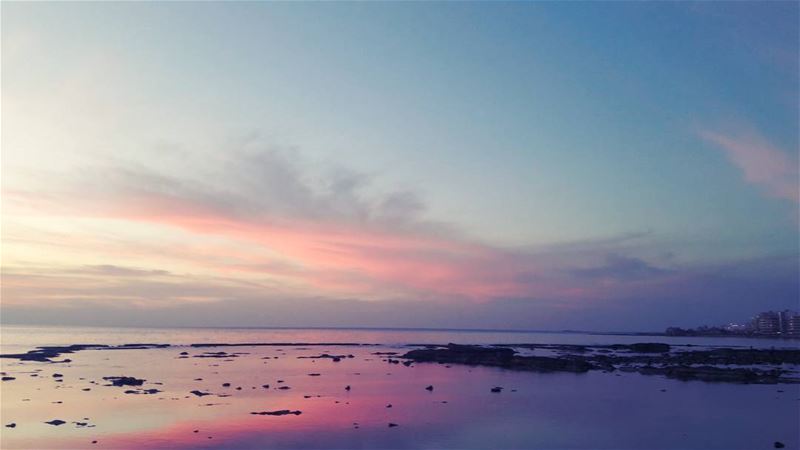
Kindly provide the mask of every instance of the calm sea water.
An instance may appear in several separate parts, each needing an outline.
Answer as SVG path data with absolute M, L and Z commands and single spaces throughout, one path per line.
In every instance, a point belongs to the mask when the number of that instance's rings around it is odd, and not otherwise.
M 55 449 L 109 448 L 116 449 L 353 449 L 357 448 L 402 449 L 770 449 L 777 440 L 790 449 L 800 448 L 800 385 L 742 385 L 725 383 L 685 382 L 633 373 L 527 373 L 493 368 L 435 364 L 393 365 L 374 352 L 403 351 L 403 343 L 556 343 L 601 344 L 652 341 L 700 345 L 786 346 L 793 343 L 773 340 L 680 338 L 570 334 L 400 330 L 130 329 L 35 327 L 2 327 L 2 352 L 28 350 L 36 346 L 78 343 L 122 344 L 139 342 L 185 344 L 204 342 L 356 342 L 381 344 L 377 346 L 174 348 L 141 350 L 83 351 L 69 355 L 69 365 L 1 360 L 2 371 L 16 379 L 0 383 L 0 417 L 3 426 L 14 422 L 15 428 L 0 427 L 0 448 Z M 158 389 L 154 394 L 135 393 L 138 388 L 109 386 L 103 377 L 124 375 L 145 379 L 144 389 Z M 300 415 L 254 416 L 251 412 L 283 410 L 301 411 Z M 321 353 L 354 355 L 339 361 L 306 358 Z M 200 359 L 204 352 L 222 350 L 240 355 Z M 506 388 L 500 393 L 490 392 L 495 385 Z M 59 426 L 45 423 L 57 419 L 65 422 Z M 192 390 L 210 394 L 197 397 Z
M 719 346 L 737 346 L 762 348 L 779 347 L 800 348 L 800 341 L 752 338 L 720 337 L 683 337 L 616 335 L 579 333 L 452 330 L 376 329 L 244 328 L 123 328 L 32 326 L 6 325 L 0 328 L 0 347 L 3 353 L 26 351 L 35 347 L 48 345 L 89 344 L 163 343 L 179 345 L 195 343 L 296 342 L 348 342 L 392 345 L 457 343 L 462 344 L 502 344 L 519 343 L 600 345 L 605 344 L 621 344 L 641 342 L 662 342 L 678 345 Z

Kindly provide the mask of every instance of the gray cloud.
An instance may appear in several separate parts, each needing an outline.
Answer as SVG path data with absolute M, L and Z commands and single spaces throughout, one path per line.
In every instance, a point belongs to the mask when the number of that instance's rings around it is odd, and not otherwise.
M 427 206 L 418 193 L 406 190 L 380 192 L 375 189 L 370 176 L 344 167 L 332 165 L 315 165 L 306 161 L 295 151 L 264 148 L 257 151 L 233 148 L 224 150 L 222 161 L 184 161 L 195 169 L 194 178 L 178 177 L 157 168 L 117 161 L 113 164 L 84 169 L 76 180 L 64 180 L 64 196 L 83 197 L 87 207 L 96 207 L 97 202 L 108 205 L 146 207 L 149 199 L 159 199 L 166 211 L 190 216 L 206 214 L 246 221 L 290 222 L 295 221 L 337 223 L 355 227 L 376 228 L 392 231 L 435 233 L 446 231 L 450 234 L 456 232 L 452 227 L 426 218 Z
M 578 268 L 568 269 L 568 272 L 576 278 L 626 280 L 634 280 L 650 278 L 670 273 L 670 271 L 652 266 L 641 258 L 629 257 L 613 253 L 610 253 L 605 256 L 605 262 L 603 265 L 587 268 Z

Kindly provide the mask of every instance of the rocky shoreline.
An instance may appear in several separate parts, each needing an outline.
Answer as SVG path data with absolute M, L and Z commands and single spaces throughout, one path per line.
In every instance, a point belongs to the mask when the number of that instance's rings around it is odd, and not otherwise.
M 646 343 L 602 345 L 521 344 L 500 344 L 488 346 L 450 344 L 411 344 L 406 347 L 418 347 L 401 355 L 391 352 L 376 352 L 377 356 L 384 353 L 390 363 L 399 363 L 402 358 L 406 366 L 416 362 L 425 363 L 458 364 L 495 367 L 516 371 L 585 373 L 590 371 L 615 372 L 634 372 L 644 375 L 658 375 L 673 379 L 756 384 L 800 383 L 800 349 L 764 349 L 721 347 L 708 348 L 689 345 L 673 346 L 663 343 Z M 278 343 L 201 343 L 182 345 L 141 343 L 117 345 L 89 344 L 77 344 L 66 346 L 45 346 L 23 353 L 0 355 L 0 357 L 29 361 L 53 363 L 70 363 L 70 359 L 55 359 L 64 355 L 86 350 L 132 350 L 178 348 L 200 349 L 219 347 L 333 347 L 363 347 L 380 345 L 347 342 L 335 343 L 282 342 Z M 236 358 L 238 353 L 207 352 L 192 356 L 198 358 Z M 329 358 L 335 362 L 354 357 L 350 355 L 333 355 L 325 353 L 317 356 L 301 356 L 313 359 Z M 188 358 L 188 352 L 181 352 L 179 358 Z M 520 354 L 524 351 L 531 354 Z
M 674 351 L 670 345 L 659 343 L 639 343 L 627 345 L 600 345 L 596 346 L 535 344 L 480 346 L 449 344 L 445 346 L 428 346 L 410 351 L 399 357 L 415 362 L 426 362 L 496 367 L 512 370 L 540 372 L 561 372 L 584 373 L 591 371 L 601 371 L 609 373 L 614 371 L 635 372 L 645 375 L 658 375 L 681 380 L 697 380 L 711 382 L 751 383 L 758 384 L 800 383 L 800 377 L 796 370 L 785 369 L 783 365 L 800 365 L 800 350 L 788 349 L 745 349 L 719 348 L 708 350 L 686 350 Z M 556 356 L 521 355 L 516 349 L 547 350 Z
M 42 346 L 24 353 L 10 354 L 0 354 L 0 358 L 17 359 L 23 361 L 32 361 L 56 363 L 69 363 L 70 359 L 58 361 L 52 359 L 63 355 L 85 350 L 125 350 L 148 349 L 179 348 L 249 347 L 286 347 L 309 346 L 351 346 L 355 347 L 366 346 L 377 346 L 377 344 L 346 343 L 308 343 L 285 342 L 281 343 L 197 343 L 185 345 L 137 343 L 133 344 L 112 345 L 98 344 L 75 344 L 67 346 Z M 206 356 L 194 356 L 198 357 L 218 357 L 223 356 L 228 357 L 232 355 L 224 352 L 213 354 L 206 352 Z

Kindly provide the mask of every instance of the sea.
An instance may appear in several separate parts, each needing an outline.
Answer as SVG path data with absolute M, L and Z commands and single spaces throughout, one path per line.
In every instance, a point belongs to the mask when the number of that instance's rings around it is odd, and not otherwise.
M 403 354 L 413 344 L 570 344 L 593 345 L 663 342 L 682 348 L 727 347 L 798 348 L 797 341 L 747 338 L 678 337 L 613 334 L 407 329 L 232 328 L 135 328 L 4 326 L 0 330 L 0 349 L 3 354 L 25 352 L 39 346 L 82 344 L 172 344 L 166 348 L 115 350 L 86 350 L 60 356 L 70 361 L 56 363 L 0 359 L 0 368 L 7 379 L 0 384 L 0 449 L 15 449 L 453 449 L 772 449 L 777 441 L 787 449 L 800 449 L 800 384 L 742 384 L 676 380 L 631 372 L 545 373 L 519 372 L 499 368 L 425 363 L 407 365 L 392 363 L 390 353 Z M 190 347 L 197 343 L 283 343 L 278 346 Z M 114 386 L 110 377 L 141 379 L 141 385 Z

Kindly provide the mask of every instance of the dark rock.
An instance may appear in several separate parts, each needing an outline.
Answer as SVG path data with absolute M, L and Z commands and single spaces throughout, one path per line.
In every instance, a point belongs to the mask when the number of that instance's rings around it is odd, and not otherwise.
M 392 408 L 392 404 L 388 404 L 387 403 L 386 408 Z
M 430 385 L 425 388 L 425 389 L 429 391 L 433 391 L 434 387 L 431 385 Z
M 63 377 L 63 374 L 57 373 L 55 373 L 51 376 L 54 378 L 59 378 Z
M 491 387 L 491 392 L 494 393 L 498 393 L 502 392 L 503 388 L 501 387 L 493 387 L 492 389 Z
M 205 352 L 202 354 L 192 356 L 195 358 L 235 358 L 239 356 L 235 354 L 229 354 L 223 351 L 219 351 L 221 352 Z
M 316 377 L 322 375 L 319 373 L 309 373 L 308 376 L 311 376 Z
M 487 348 L 479 346 L 449 344 L 444 348 L 429 348 L 413 350 L 408 352 L 401 357 L 415 361 L 426 362 L 455 363 L 480 365 L 501 365 L 506 364 L 513 358 L 515 351 L 509 348 Z
M 530 356 L 521 356 L 515 355 L 515 350 L 503 347 L 487 347 L 464 345 L 449 344 L 444 348 L 430 348 L 413 350 L 407 353 L 402 357 L 419 362 L 456 363 L 460 364 L 494 366 L 517 370 L 549 372 L 562 371 L 581 373 L 596 367 L 583 359 L 560 357 L 562 358 Z
M 67 359 L 60 361 L 52 361 L 51 358 L 55 358 L 64 353 L 72 353 L 88 349 L 93 350 L 139 349 L 156 348 L 164 348 L 170 346 L 167 344 L 127 344 L 119 346 L 113 346 L 93 344 L 75 344 L 67 346 L 43 346 L 22 354 L 6 354 L 0 355 L 0 358 L 9 358 L 18 359 L 22 361 L 54 362 L 70 362 L 71 360 Z
M 230 383 L 226 382 L 227 383 L 223 383 L 222 386 L 223 387 L 230 387 L 231 385 Z
M 194 395 L 200 397 L 208 395 L 212 395 L 211 393 L 199 391 L 200 390 L 194 390 L 189 392 Z
M 697 380 L 709 382 L 729 382 L 747 384 L 775 384 L 781 382 L 800 382 L 800 380 L 782 377 L 783 371 L 779 370 L 764 370 L 737 368 L 725 368 L 709 366 L 667 366 L 657 367 L 651 366 L 641 367 L 636 370 L 643 375 L 663 375 L 667 377 L 685 381 L 692 380 Z
M 15 377 L 11 376 L 3 376 L 2 379 L 2 381 L 11 381 L 16 379 Z
M 355 356 L 351 355 L 332 355 L 324 353 L 316 356 L 298 356 L 297 359 L 330 359 L 334 362 L 338 362 L 345 358 L 351 358 Z
M 345 388 L 346 391 L 350 391 L 351 390 L 351 386 L 349 385 L 348 384 Z
M 66 423 L 65 421 L 59 419 L 55 419 L 44 423 L 56 426 L 59 426 Z
M 146 381 L 143 379 L 138 379 L 133 377 L 123 376 L 110 376 L 108 377 L 103 377 L 103 379 L 111 382 L 111 385 L 120 387 L 123 386 L 140 386 Z
M 774 444 L 774 448 L 784 448 L 785 446 L 786 445 L 779 441 L 775 441 Z
M 139 394 L 150 395 L 162 392 L 162 391 L 152 388 L 154 389 L 147 389 L 131 390 L 127 390 L 123 392 L 126 394 Z
M 399 426 L 398 424 L 394 423 L 389 423 L 388 426 L 390 428 Z
M 636 343 L 630 345 L 630 350 L 634 352 L 643 353 L 664 353 L 670 351 L 670 345 L 663 343 Z
M 270 415 L 274 416 L 293 415 L 299 415 L 303 413 L 298 410 L 278 410 L 276 411 L 270 411 L 252 412 L 249 414 L 256 415 Z
M 14 428 L 16 427 L 16 423 L 12 423 L 14 422 L 10 423 L 4 426 L 10 428 Z

